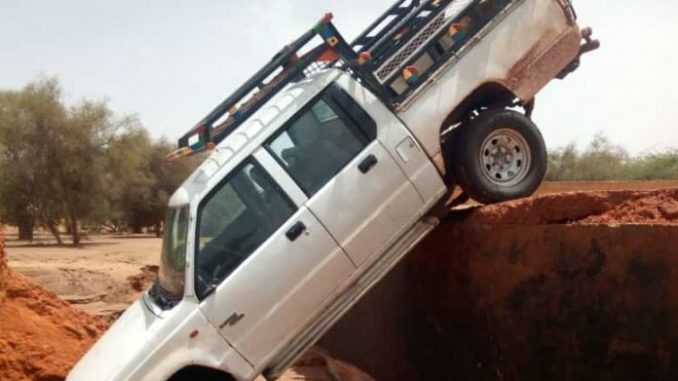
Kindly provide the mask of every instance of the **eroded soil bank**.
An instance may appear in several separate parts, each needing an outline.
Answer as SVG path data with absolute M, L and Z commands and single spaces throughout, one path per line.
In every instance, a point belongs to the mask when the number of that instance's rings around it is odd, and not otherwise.
M 494 206 L 473 207 L 457 211 L 413 252 L 320 342 L 327 352 L 310 352 L 284 376 L 284 380 L 364 381 L 441 380 L 673 380 L 678 378 L 678 230 L 678 190 L 656 191 L 601 191 L 552 194 Z M 0 232 L 0 380 L 61 381 L 69 369 L 103 331 L 108 323 L 73 307 L 94 306 L 88 309 L 114 320 L 117 314 L 109 314 L 146 287 L 158 270 L 147 263 L 152 241 L 141 242 L 138 252 L 123 250 L 103 251 L 110 243 L 96 242 L 72 255 L 57 247 L 40 248 L 37 258 L 13 249 L 12 265 L 32 280 L 8 270 Z M 113 275 L 109 284 L 89 277 L 107 271 Z M 31 282 L 55 286 L 49 291 Z M 60 299 L 52 291 L 71 301 L 72 305 Z
M 382 381 L 425 380 L 678 380 L 678 216 L 673 212 L 678 204 L 678 191 L 630 192 L 621 191 L 549 195 L 500 205 L 474 208 L 456 213 L 413 252 L 323 339 L 322 344 L 334 355 L 352 362 Z
M 15 273 L 7 268 L 4 247 L 4 239 L 0 231 L 0 380 L 17 381 L 48 381 L 61 380 L 66 373 L 108 326 L 104 320 L 89 315 L 75 308 L 52 293 L 34 284 L 23 276 Z

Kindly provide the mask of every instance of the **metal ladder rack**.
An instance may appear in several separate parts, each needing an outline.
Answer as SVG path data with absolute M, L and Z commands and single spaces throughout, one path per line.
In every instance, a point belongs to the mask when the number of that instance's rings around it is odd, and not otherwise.
M 192 155 L 212 148 L 224 139 L 282 89 L 290 83 L 297 81 L 319 61 L 323 62 L 322 67 L 341 61 L 351 67 L 351 72 L 365 84 L 378 94 L 381 92 L 378 84 L 369 72 L 360 67 L 357 55 L 332 23 L 333 14 L 329 13 L 312 28 L 276 54 L 270 61 L 206 116 L 193 128 L 179 139 L 178 144 L 179 148 L 166 157 L 170 159 Z M 303 54 L 299 53 L 318 35 L 324 42 Z M 215 125 L 222 118 L 222 123 Z
M 375 43 L 383 37 L 387 32 L 391 30 L 407 15 L 414 9 L 420 5 L 420 0 L 399 0 L 387 10 L 369 26 L 351 43 L 351 47 L 358 52 L 369 51 Z M 389 18 L 393 18 L 379 29 L 377 28 L 386 22 Z
M 423 28 L 454 0 L 431 0 L 422 2 L 418 0 L 400 0 L 384 13 L 357 38 L 350 45 L 359 53 L 369 51 L 372 57 L 372 66 L 377 67 L 397 50 L 411 40 L 417 32 Z M 386 22 L 380 29 L 376 28 Z
M 460 55 L 473 45 L 488 25 L 496 25 L 496 21 L 502 17 L 506 10 L 514 7 L 524 0 L 431 0 L 420 4 L 412 2 L 413 7 L 409 11 L 400 21 L 383 30 L 376 41 L 363 39 L 356 41 L 357 45 L 364 42 L 368 47 L 373 58 L 372 73 L 382 88 L 385 104 L 396 110 L 427 83 L 436 72 L 449 62 L 458 61 Z M 397 12 L 389 10 L 392 15 Z
M 512 2 L 509 0 L 398 0 L 350 44 L 341 35 L 332 22 L 333 17 L 330 12 L 312 28 L 276 54 L 273 58 L 178 141 L 179 148 L 168 155 L 169 159 L 192 155 L 212 148 L 224 139 L 275 95 L 290 83 L 297 81 L 311 71 L 337 65 L 352 75 L 391 108 L 396 108 L 400 102 L 420 87 L 436 68 L 445 63 L 454 52 L 450 50 L 443 53 L 434 53 L 439 38 L 447 32 L 447 26 L 457 21 L 479 4 L 486 1 Z M 408 80 L 404 91 L 395 91 L 393 84 L 403 78 L 418 56 L 426 53 L 431 54 L 435 63 L 416 75 L 413 81 Z M 300 52 L 317 36 L 324 42 L 304 53 Z M 459 9 L 450 18 L 445 13 L 456 4 Z

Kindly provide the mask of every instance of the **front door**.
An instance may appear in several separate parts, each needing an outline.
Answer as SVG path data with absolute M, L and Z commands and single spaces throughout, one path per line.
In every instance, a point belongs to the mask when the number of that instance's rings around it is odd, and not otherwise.
M 308 207 L 339 243 L 358 267 L 372 256 L 383 252 L 416 218 L 424 202 L 393 158 L 377 138 L 378 130 L 373 120 L 354 103 L 346 104 L 347 98 L 334 95 L 335 87 L 330 87 L 268 141 L 266 148 L 285 169 L 309 198 Z
M 341 283 L 351 275 L 354 268 L 347 256 L 317 219 L 305 206 L 293 203 L 260 165 L 253 159 L 248 159 L 235 170 L 199 204 L 196 262 L 196 292 L 202 301 L 201 308 L 207 317 L 219 330 L 225 339 L 249 361 L 256 365 L 303 326 Z

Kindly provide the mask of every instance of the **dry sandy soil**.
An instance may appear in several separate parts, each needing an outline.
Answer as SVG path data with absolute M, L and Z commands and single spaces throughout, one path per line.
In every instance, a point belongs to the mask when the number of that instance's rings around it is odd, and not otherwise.
M 90 315 L 73 307 L 49 291 L 37 286 L 25 277 L 7 268 L 2 231 L 0 231 L 0 380 L 25 381 L 60 381 L 74 363 L 93 343 L 100 334 L 108 327 L 104 320 Z
M 662 189 L 678 188 L 678 181 L 674 180 L 661 180 L 659 181 L 620 181 L 578 182 L 574 181 L 552 182 L 544 182 L 537 192 L 538 195 L 570 192 L 595 191 L 612 191 L 627 190 L 644 191 Z
M 45 234 L 40 234 L 32 245 L 15 241 L 13 234 L 8 234 L 6 247 L 9 259 L 9 267 L 26 276 L 39 285 L 55 293 L 61 298 L 92 314 L 106 316 L 122 311 L 138 296 L 138 292 L 143 290 L 144 285 L 138 283 L 138 276 L 148 272 L 158 263 L 161 244 L 161 239 L 149 236 L 116 236 L 94 235 L 85 240 L 80 247 L 56 246 Z
M 126 236 L 92 235 L 79 247 L 57 246 L 43 233 L 30 245 L 15 240 L 15 231 L 5 228 L 7 236 L 6 248 L 10 271 L 3 267 L 3 256 L 0 251 L 0 380 L 60 380 L 68 369 L 105 328 L 148 285 L 157 270 L 161 240 L 151 236 Z M 611 182 L 607 183 L 547 183 L 540 189 L 538 197 L 499 205 L 468 208 L 459 220 L 469 224 L 630 223 L 678 224 L 678 182 Z M 352 367 L 321 354 L 309 355 L 285 376 L 287 380 L 370 380 L 369 376 Z M 67 345 L 70 351 L 63 351 L 59 345 Z M 673 190 L 652 191 L 661 188 Z

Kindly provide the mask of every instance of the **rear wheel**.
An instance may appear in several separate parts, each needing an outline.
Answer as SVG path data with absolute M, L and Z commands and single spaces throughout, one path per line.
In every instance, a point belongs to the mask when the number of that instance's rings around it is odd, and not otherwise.
M 486 111 L 460 128 L 454 137 L 452 157 L 452 162 L 455 179 L 467 195 L 481 203 L 493 203 L 526 197 L 534 193 L 543 180 L 546 169 L 546 149 L 542 136 L 537 127 L 528 117 L 515 111 L 503 109 Z

